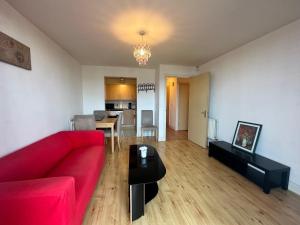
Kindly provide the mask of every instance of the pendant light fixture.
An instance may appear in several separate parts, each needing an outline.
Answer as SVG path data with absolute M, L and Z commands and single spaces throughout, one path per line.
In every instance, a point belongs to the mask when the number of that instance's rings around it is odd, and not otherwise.
M 148 61 L 151 56 L 151 52 L 150 47 L 144 40 L 144 36 L 146 35 L 146 32 L 142 30 L 142 31 L 139 32 L 139 34 L 141 37 L 141 42 L 135 46 L 134 45 L 134 49 L 133 54 L 136 60 L 140 66 L 146 65 Z

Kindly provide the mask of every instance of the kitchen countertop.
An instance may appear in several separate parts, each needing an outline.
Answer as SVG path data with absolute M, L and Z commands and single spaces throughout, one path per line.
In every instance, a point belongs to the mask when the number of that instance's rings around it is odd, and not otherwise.
M 121 111 L 126 110 L 128 109 L 124 109 L 120 108 L 118 109 L 106 109 L 106 111 Z M 130 110 L 134 110 L 136 109 L 132 109 Z

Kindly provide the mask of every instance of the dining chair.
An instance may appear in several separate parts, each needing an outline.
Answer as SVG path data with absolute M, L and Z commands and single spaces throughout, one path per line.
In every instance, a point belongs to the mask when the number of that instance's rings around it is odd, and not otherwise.
M 118 116 L 116 124 L 114 131 L 114 135 L 117 139 L 118 145 L 119 150 L 121 150 L 120 143 L 121 129 L 122 129 L 121 125 L 123 114 L 124 113 L 120 113 Z M 103 131 L 105 132 L 105 137 L 111 137 L 111 132 L 108 130 Z
M 103 119 L 108 117 L 108 112 L 104 110 L 94 110 L 93 115 L 94 113 L 95 119 L 96 121 L 100 121 L 103 120 Z
M 122 121 L 121 125 L 123 137 L 124 135 L 125 137 L 124 132 L 126 132 L 127 130 L 128 134 L 130 130 L 131 132 L 133 128 L 135 133 L 136 122 L 135 111 L 136 110 L 127 109 L 123 111 L 122 117 Z
M 144 131 L 150 131 L 152 135 L 153 130 L 155 133 L 155 138 L 157 142 L 158 136 L 158 128 L 153 123 L 153 111 L 151 110 L 142 110 L 141 113 L 141 133 L 142 139 L 143 141 Z
M 96 130 L 96 124 L 94 115 L 75 115 L 74 118 L 74 130 Z
M 100 121 L 106 118 L 108 118 L 109 115 L 107 111 L 103 110 L 94 110 L 93 115 L 94 113 L 95 119 L 96 121 Z M 101 130 L 105 132 L 109 132 L 111 130 L 108 128 L 96 128 L 97 130 Z M 107 143 L 107 139 L 105 137 L 105 143 Z

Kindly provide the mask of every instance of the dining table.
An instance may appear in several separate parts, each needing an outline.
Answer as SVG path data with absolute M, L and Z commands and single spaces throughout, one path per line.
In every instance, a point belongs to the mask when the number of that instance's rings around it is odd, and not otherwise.
M 102 129 L 109 128 L 111 131 L 111 150 L 113 154 L 114 152 L 114 127 L 117 121 L 117 118 L 111 118 L 107 117 L 109 118 L 105 118 L 99 121 L 96 121 L 96 128 Z

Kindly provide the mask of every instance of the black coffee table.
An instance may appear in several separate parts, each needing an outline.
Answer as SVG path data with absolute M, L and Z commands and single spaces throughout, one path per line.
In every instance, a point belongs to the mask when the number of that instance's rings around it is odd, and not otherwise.
M 152 200 L 156 196 L 158 192 L 158 188 L 157 181 L 164 177 L 166 173 L 166 169 L 155 148 L 149 145 L 131 145 L 129 153 L 129 175 L 128 179 L 129 187 L 129 196 L 130 220 L 133 221 L 144 215 L 145 204 Z M 140 151 L 137 149 L 141 146 L 148 146 L 147 157 L 143 160 L 140 155 Z

